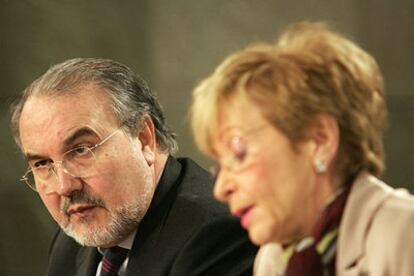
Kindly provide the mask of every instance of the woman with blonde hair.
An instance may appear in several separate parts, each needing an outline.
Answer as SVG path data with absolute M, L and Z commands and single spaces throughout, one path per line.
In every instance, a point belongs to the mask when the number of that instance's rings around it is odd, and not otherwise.
M 202 151 L 217 161 L 216 172 L 215 197 L 228 204 L 232 213 L 240 218 L 241 225 L 246 229 L 252 242 L 261 246 L 255 265 L 255 275 L 414 275 L 414 235 L 410 235 L 414 225 L 414 198 L 404 191 L 393 189 L 379 179 L 384 169 L 383 135 L 386 119 L 386 109 L 382 75 L 376 62 L 369 54 L 345 37 L 328 29 L 324 24 L 302 22 L 290 26 L 274 44 L 258 44 L 229 56 L 194 90 L 191 111 L 192 127 L 196 142 Z

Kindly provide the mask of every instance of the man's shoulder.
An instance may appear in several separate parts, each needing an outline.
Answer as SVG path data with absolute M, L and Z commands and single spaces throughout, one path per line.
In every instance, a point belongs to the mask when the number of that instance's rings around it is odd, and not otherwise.
M 152 208 L 144 218 L 139 228 L 132 250 L 134 254 L 127 267 L 131 271 L 139 271 L 144 275 L 239 275 L 251 270 L 252 261 L 257 249 L 248 241 L 247 234 L 240 226 L 238 219 L 230 215 L 227 206 L 217 201 L 213 195 L 213 180 L 208 173 L 192 160 L 187 158 L 170 158 L 164 171 L 156 197 L 157 202 L 153 204 Z
M 216 200 L 213 195 L 213 179 L 209 173 L 189 158 L 182 158 L 177 160 L 182 166 L 182 176 L 176 199 L 169 212 L 170 220 L 167 224 L 173 222 L 170 229 L 174 228 L 174 233 L 182 238 L 182 245 L 178 251 L 169 274 L 174 275 L 216 275 L 251 275 L 254 257 L 258 249 L 249 240 L 246 231 L 242 229 L 238 218 L 231 216 L 226 205 Z
M 54 237 L 51 245 L 49 251 L 49 264 L 48 268 L 47 275 L 69 275 L 73 272 L 76 265 L 76 258 L 81 246 L 68 236 L 60 229 L 56 233 Z
M 182 166 L 182 172 L 176 200 L 176 204 L 180 204 L 181 208 L 185 208 L 190 212 L 200 212 L 208 216 L 213 216 L 221 214 L 229 215 L 228 207 L 214 198 L 213 193 L 214 181 L 211 175 L 192 160 L 188 158 L 179 158 L 178 161 Z
M 213 187 L 213 178 L 208 172 L 192 159 L 188 158 L 180 157 L 182 158 L 175 158 L 182 167 L 182 176 L 185 178 L 182 180 L 189 181 L 194 181 L 201 182 L 203 186 Z
M 219 221 L 223 220 L 231 224 L 235 220 L 231 216 L 226 205 L 216 200 L 213 195 L 213 180 L 208 173 L 192 160 L 187 158 L 170 158 L 165 169 L 152 205 L 141 223 L 138 235 L 140 238 L 145 237 L 140 243 L 146 243 L 152 238 L 157 238 L 158 241 L 164 238 L 166 243 L 175 243 L 177 247 L 181 247 L 183 243 L 208 225 L 214 225 Z M 174 234 L 175 240 L 170 239 L 171 234 Z

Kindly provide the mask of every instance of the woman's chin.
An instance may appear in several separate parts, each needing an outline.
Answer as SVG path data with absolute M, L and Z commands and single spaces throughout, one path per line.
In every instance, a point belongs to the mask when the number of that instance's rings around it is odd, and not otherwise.
M 275 231 L 275 227 L 271 227 L 270 225 L 263 225 L 259 226 L 251 225 L 248 229 L 249 238 L 252 243 L 258 246 L 264 245 L 265 244 L 274 242 L 278 242 L 278 238 L 277 231 Z

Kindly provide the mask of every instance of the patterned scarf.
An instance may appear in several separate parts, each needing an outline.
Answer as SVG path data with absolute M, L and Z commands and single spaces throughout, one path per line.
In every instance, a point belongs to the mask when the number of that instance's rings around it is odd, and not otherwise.
M 335 276 L 336 245 L 338 234 L 338 230 L 347 198 L 351 189 L 351 185 L 346 185 L 340 190 L 335 198 L 323 211 L 315 226 L 312 236 L 303 239 L 299 242 L 291 245 L 284 250 L 284 258 L 287 264 L 285 275 L 288 276 L 310 275 L 315 276 L 324 275 Z

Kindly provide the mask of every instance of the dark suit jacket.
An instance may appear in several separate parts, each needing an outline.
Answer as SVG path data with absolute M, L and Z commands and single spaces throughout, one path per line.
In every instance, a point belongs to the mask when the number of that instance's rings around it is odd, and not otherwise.
M 160 180 L 150 207 L 139 228 L 129 255 L 129 260 L 127 268 L 127 275 L 140 275 L 144 276 L 167 275 L 251 275 L 253 262 L 257 249 L 249 241 L 245 231 L 240 228 L 239 221 L 229 215 L 226 207 L 215 200 L 212 196 L 212 182 L 210 176 L 194 162 L 188 159 L 175 159 L 170 157 L 167 162 L 166 167 Z M 83 247 L 59 230 L 51 246 L 47 275 L 53 276 L 74 275 L 79 276 L 83 275 L 94 276 L 101 256 L 95 247 Z

